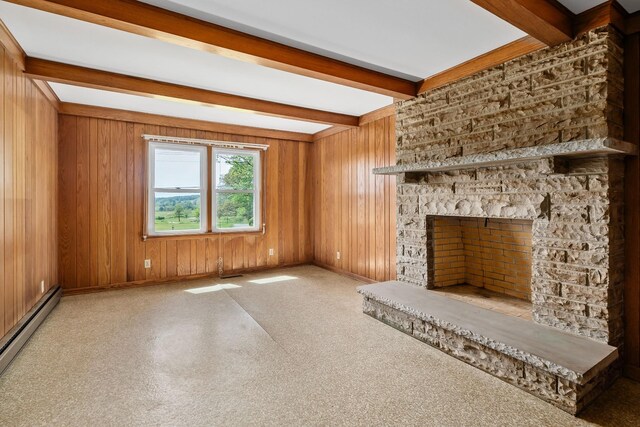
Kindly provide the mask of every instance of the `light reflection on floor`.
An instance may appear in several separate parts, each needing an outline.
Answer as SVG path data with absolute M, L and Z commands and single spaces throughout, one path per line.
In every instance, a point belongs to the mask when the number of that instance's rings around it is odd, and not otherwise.
M 230 289 L 242 287 L 241 286 L 233 284 L 227 283 L 229 284 L 219 284 L 210 286 L 188 289 L 184 291 L 194 294 L 198 294 L 214 292 L 219 291 L 225 289 Z
M 294 280 L 298 279 L 298 277 L 291 276 L 285 275 L 280 275 L 282 276 L 277 276 L 260 279 L 250 280 L 247 282 L 258 284 L 267 284 L 285 281 Z

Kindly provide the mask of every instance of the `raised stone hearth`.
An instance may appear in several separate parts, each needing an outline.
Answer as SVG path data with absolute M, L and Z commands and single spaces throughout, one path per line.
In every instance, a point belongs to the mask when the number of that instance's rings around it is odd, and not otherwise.
M 637 155 L 635 147 L 623 141 L 623 55 L 621 37 L 614 28 L 602 27 L 563 45 L 541 50 L 396 104 L 396 165 L 378 169 L 373 173 L 397 175 L 397 281 L 380 288 L 362 288 L 365 312 L 436 347 L 493 374 L 575 414 L 618 375 L 618 348 L 623 352 L 624 196 L 624 155 Z M 469 285 L 530 301 L 532 321 L 473 306 L 434 291 L 461 284 Z M 591 350 L 602 355 L 580 365 L 575 358 Z M 474 322 L 484 325 L 481 332 L 472 328 Z M 457 310 L 442 313 L 442 304 Z M 391 292 L 388 287 L 403 288 L 402 293 Z M 438 224 L 448 224 L 446 234 Z
M 619 355 L 615 347 L 493 311 L 487 310 L 400 282 L 386 282 L 378 284 L 362 286 L 357 289 L 364 297 L 364 312 L 403 332 L 440 349 L 462 360 L 539 397 L 573 414 L 578 412 L 605 388 L 613 378 L 610 369 Z

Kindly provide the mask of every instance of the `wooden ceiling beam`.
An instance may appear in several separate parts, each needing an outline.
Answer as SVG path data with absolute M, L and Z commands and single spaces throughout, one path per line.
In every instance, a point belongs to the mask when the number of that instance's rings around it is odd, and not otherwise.
M 471 0 L 476 4 L 549 46 L 553 46 L 571 40 L 574 35 L 573 24 L 574 14 L 554 0 Z
M 13 3 L 128 32 L 188 47 L 210 52 L 235 59 L 352 87 L 402 99 L 407 99 L 415 96 L 415 82 L 382 73 L 264 39 L 186 16 L 137 1 L 129 0 L 7 0 Z
M 31 78 L 105 90 L 150 97 L 162 97 L 177 100 L 195 102 L 204 105 L 229 107 L 252 112 L 274 116 L 320 123 L 353 127 L 358 126 L 360 117 L 295 106 L 180 85 L 125 75 L 29 57 L 25 61 L 25 74 Z

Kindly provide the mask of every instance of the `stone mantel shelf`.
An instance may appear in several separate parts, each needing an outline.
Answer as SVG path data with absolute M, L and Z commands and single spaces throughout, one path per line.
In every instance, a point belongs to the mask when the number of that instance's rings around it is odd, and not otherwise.
M 379 175 L 391 175 L 414 172 L 436 172 L 469 169 L 473 168 L 498 166 L 551 157 L 581 157 L 599 155 L 638 155 L 638 149 L 636 145 L 613 138 L 596 138 L 529 147 L 505 150 L 489 153 L 476 154 L 450 158 L 440 161 L 432 161 L 377 168 L 373 168 L 373 173 Z

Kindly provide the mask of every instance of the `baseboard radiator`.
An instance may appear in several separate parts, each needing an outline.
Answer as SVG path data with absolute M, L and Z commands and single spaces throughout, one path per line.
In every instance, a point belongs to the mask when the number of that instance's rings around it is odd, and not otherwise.
M 22 348 L 31 336 L 58 303 L 62 293 L 60 286 L 58 286 L 49 290 L 31 310 L 21 319 L 19 323 L 10 330 L 0 341 L 0 375 L 5 370 L 13 359 Z

